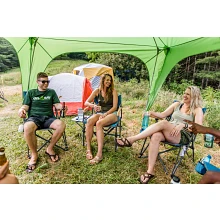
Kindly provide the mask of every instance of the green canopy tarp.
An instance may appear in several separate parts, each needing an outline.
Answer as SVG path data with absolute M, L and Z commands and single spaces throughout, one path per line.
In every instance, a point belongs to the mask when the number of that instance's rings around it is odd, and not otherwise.
M 149 72 L 150 80 L 150 90 L 146 108 L 148 110 L 152 105 L 161 87 L 167 76 L 176 63 L 189 56 L 201 53 L 220 49 L 220 37 L 203 37 L 199 38 L 187 37 L 114 37 L 110 38 L 104 37 L 86 38 L 62 37 L 64 38 L 35 37 L 15 38 L 10 37 L 6 38 L 14 47 L 18 55 L 22 77 L 22 85 L 23 91 L 27 91 L 29 89 L 36 88 L 36 76 L 38 72 L 44 71 L 52 59 L 63 53 L 78 52 L 113 52 L 130 54 L 139 58 L 145 63 Z

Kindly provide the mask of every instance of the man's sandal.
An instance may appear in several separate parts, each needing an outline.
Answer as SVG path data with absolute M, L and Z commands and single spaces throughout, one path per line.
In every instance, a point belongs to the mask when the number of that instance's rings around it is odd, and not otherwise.
M 149 182 L 156 176 L 152 174 L 151 174 L 147 172 L 145 174 L 141 175 L 140 179 L 139 180 L 141 184 L 148 184 L 148 182 Z M 143 179 L 141 178 L 144 177 Z
M 118 146 L 123 147 L 131 147 L 132 145 L 128 140 L 127 138 L 118 138 L 116 141 Z M 122 142 L 123 143 L 119 143 L 118 140 Z
M 32 163 L 34 164 L 28 164 L 26 168 L 26 172 L 29 173 L 33 172 L 36 168 L 37 163 Z
M 94 158 L 93 157 L 91 150 L 87 150 L 86 153 L 86 159 L 90 160 Z
M 92 165 L 100 163 L 103 159 L 103 157 L 99 158 L 101 157 L 95 156 L 91 161 L 90 159 L 90 164 L 92 164 Z
M 58 154 L 50 154 L 46 151 L 45 150 L 45 154 L 48 155 L 48 156 L 52 162 L 58 162 L 59 160 L 60 159 Z M 57 159 L 56 160 L 56 158 L 57 158 Z

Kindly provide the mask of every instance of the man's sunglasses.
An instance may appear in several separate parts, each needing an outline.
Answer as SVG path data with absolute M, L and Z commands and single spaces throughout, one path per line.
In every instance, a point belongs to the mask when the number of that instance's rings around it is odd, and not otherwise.
M 43 81 L 39 80 L 38 81 L 44 84 L 47 83 L 49 84 L 51 82 L 48 80 L 49 81 L 45 80 L 41 80 Z

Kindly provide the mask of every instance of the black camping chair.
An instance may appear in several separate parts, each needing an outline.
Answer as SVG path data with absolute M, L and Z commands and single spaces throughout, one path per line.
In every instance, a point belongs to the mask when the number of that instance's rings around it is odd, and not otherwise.
M 43 141 L 43 143 L 37 148 L 37 152 L 38 152 L 43 148 L 49 144 L 53 134 L 53 129 L 49 128 L 46 128 L 42 129 L 37 129 L 35 133 L 36 137 Z M 63 146 L 59 145 L 56 142 L 55 147 L 61 149 L 65 151 L 68 151 L 69 148 L 68 147 L 65 131 L 65 129 L 62 136 L 62 138 Z M 64 117 L 64 114 L 65 112 L 63 108 L 61 111 L 57 111 L 55 108 L 55 117 L 60 120 L 61 116 Z M 30 150 L 27 144 L 27 155 L 30 160 Z M 43 137 L 43 134 L 41 134 L 45 132 L 48 132 L 49 136 L 45 134 Z
M 117 145 L 116 138 L 121 137 L 122 121 L 121 123 L 122 117 L 122 100 L 121 95 L 118 95 L 118 99 L 117 116 L 118 118 L 116 122 L 107 126 L 106 126 L 103 128 L 104 132 L 104 137 L 108 135 L 113 136 L 114 136 L 115 146 L 115 151 L 116 151 L 118 146 Z M 72 120 L 74 121 L 81 127 L 82 131 L 82 142 L 84 147 L 85 145 L 85 136 L 87 119 L 92 115 L 84 115 L 83 113 L 83 119 L 79 119 L 79 117 L 78 116 L 73 118 Z M 94 103 L 98 104 L 98 101 L 97 96 L 94 100 Z M 96 135 L 96 133 L 94 130 L 94 135 Z
M 175 163 L 171 173 L 171 177 L 172 179 L 175 175 L 176 171 L 184 157 L 186 154 L 189 158 L 191 156 L 188 154 L 188 150 L 190 149 L 192 150 L 192 154 L 191 158 L 194 163 L 194 144 L 196 137 L 193 133 L 190 142 L 187 144 L 175 144 L 165 141 L 160 142 L 164 144 L 164 146 L 168 145 L 172 147 L 171 148 L 160 151 L 159 150 L 158 157 L 158 158 L 163 167 L 165 173 L 168 174 L 168 172 L 164 162 L 162 158 L 161 157 L 162 154 L 172 151 L 177 151 Z M 147 143 L 147 139 L 146 137 L 143 144 L 138 157 L 141 158 L 146 158 L 149 156 L 144 154 L 147 149 L 149 145 L 149 143 Z M 165 119 L 169 121 L 171 119 L 171 115 Z M 206 111 L 206 110 L 206 108 L 205 108 L 202 109 L 204 115 Z M 156 119 L 156 123 L 158 120 L 159 119 Z

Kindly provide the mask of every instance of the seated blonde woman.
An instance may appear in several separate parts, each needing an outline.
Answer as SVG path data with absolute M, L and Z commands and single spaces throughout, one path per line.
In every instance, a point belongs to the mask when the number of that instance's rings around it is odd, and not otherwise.
M 182 102 L 176 102 L 170 105 L 165 111 L 160 113 L 151 111 L 149 113 L 150 117 L 159 118 L 163 119 L 172 114 L 172 117 L 170 121 L 162 120 L 159 122 L 151 125 L 142 132 L 134 136 L 132 136 L 122 139 L 118 139 L 117 142 L 119 146 L 123 147 L 127 146 L 130 147 L 135 141 L 149 137 L 150 137 L 150 143 L 148 149 L 148 165 L 146 173 L 140 176 L 140 183 L 147 184 L 155 175 L 154 168 L 159 150 L 160 142 L 165 140 L 172 143 L 176 144 L 180 143 L 184 144 L 189 143 L 191 138 L 192 134 L 188 129 L 188 124 L 184 120 L 194 121 L 199 124 L 202 124 L 203 118 L 201 93 L 199 88 L 194 86 L 189 86 L 184 93 Z
M 86 100 L 85 105 L 89 107 L 94 109 L 95 113 L 88 120 L 86 126 L 86 136 L 87 146 L 86 157 L 89 161 L 90 159 L 90 164 L 96 164 L 102 161 L 103 157 L 102 152 L 104 140 L 104 136 L 103 127 L 113 123 L 117 121 L 117 113 L 118 97 L 117 92 L 114 88 L 114 83 L 111 75 L 107 73 L 102 76 L 99 88 L 94 90 L 88 99 Z M 93 159 L 93 156 L 91 146 L 91 141 L 92 139 L 94 126 L 96 126 L 96 133 L 98 146 L 98 150 L 96 155 Z M 98 105 L 92 103 L 95 97 L 99 98 L 98 99 L 99 103 Z

